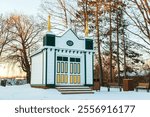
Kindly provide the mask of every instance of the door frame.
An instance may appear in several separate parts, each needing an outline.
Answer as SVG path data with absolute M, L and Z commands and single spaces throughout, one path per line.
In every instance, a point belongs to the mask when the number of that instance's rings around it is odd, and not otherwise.
M 73 56 L 69 55 L 69 57 L 67 54 L 67 56 L 64 54 L 56 54 L 56 61 L 55 65 L 56 63 L 55 74 L 56 78 L 55 81 L 55 85 L 58 86 L 81 86 L 86 85 L 83 83 L 85 83 L 84 79 L 85 80 L 83 76 L 82 75 L 82 69 L 81 71 L 82 67 L 83 64 L 81 63 L 82 61 L 82 56 L 75 56 L 71 55 Z M 66 83 L 57 83 L 57 61 L 58 63 L 57 58 L 58 56 L 63 57 L 67 57 L 68 59 L 68 83 L 64 84 Z M 75 83 L 77 84 L 71 84 L 70 81 L 70 65 L 71 61 L 70 63 L 70 58 L 80 58 L 80 79 L 80 84 Z M 61 61 L 60 62 L 61 64 Z M 65 64 L 65 61 L 64 62 Z

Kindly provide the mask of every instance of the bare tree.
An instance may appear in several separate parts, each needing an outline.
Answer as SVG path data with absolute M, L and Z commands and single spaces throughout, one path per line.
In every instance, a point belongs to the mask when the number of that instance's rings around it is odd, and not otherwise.
M 86 15 L 89 8 L 90 8 L 88 3 L 87 1 L 89 0 L 75 0 L 71 2 L 72 1 L 64 0 L 59 0 L 53 1 L 43 0 L 42 4 L 41 5 L 40 15 L 38 16 L 43 20 L 41 21 L 47 22 L 47 14 L 50 14 L 52 18 L 52 29 L 59 33 L 62 33 L 60 32 L 65 31 L 66 28 L 71 27 L 76 33 L 79 32 L 84 32 L 87 19 L 87 17 L 89 21 L 89 19 L 88 15 Z M 83 10 L 78 10 L 77 7 L 79 7 Z
M 117 6 L 117 16 L 116 21 L 117 25 L 116 23 L 117 27 L 117 31 L 116 29 L 117 37 L 117 61 L 118 75 L 118 85 L 120 85 L 120 65 L 119 52 L 119 40 L 120 42 L 119 37 L 119 27 L 120 21 L 119 17 L 120 13 L 120 10 Z M 118 0 L 117 0 L 117 4 L 118 2 Z
M 2 14 L 0 17 L 0 58 L 2 54 L 3 51 L 4 53 L 4 48 L 7 44 L 8 43 L 10 42 L 10 38 L 8 37 L 10 37 L 10 33 L 7 31 L 8 27 L 8 26 L 4 17 L 3 16 Z
M 110 8 L 109 15 L 110 29 L 109 38 L 110 52 L 110 77 L 111 83 L 113 78 L 112 77 L 112 50 L 113 52 L 112 47 L 112 0 L 111 0 L 109 4 L 110 6 L 109 10 Z
M 40 37 L 39 37 L 41 32 L 43 29 L 33 18 L 23 15 L 16 15 L 12 14 L 7 20 L 8 29 L 7 30 L 11 35 L 11 40 L 7 45 L 6 51 L 7 53 L 6 59 L 12 60 L 17 63 L 18 62 L 19 62 L 21 67 L 24 72 L 26 72 L 27 82 L 28 83 L 30 83 L 31 71 L 29 70 L 31 70 L 30 66 L 31 62 L 29 56 L 30 58 L 30 48 L 31 50 L 33 46 L 39 42 Z
M 117 61 L 118 75 L 118 85 L 120 85 L 120 47 L 121 43 L 120 45 L 121 39 L 121 35 L 123 38 L 123 43 L 122 43 L 124 48 L 122 49 L 124 52 L 123 56 L 124 55 L 123 61 L 125 62 L 123 62 L 124 66 L 125 78 L 126 76 L 126 62 L 125 51 L 126 53 L 125 48 L 125 42 L 124 38 L 125 40 L 124 35 L 124 29 L 123 24 L 124 26 L 123 21 L 124 21 L 123 12 L 123 7 L 125 10 L 125 5 L 122 0 L 117 0 L 115 3 L 115 9 L 117 14 L 115 15 L 117 15 L 116 18 L 116 29 L 117 27 L 116 32 L 117 43 L 116 41 L 117 45 Z
M 101 49 L 100 35 L 99 28 L 99 8 L 102 3 L 101 4 L 99 0 L 97 0 L 96 3 L 96 35 L 97 41 L 98 53 L 98 57 L 99 67 L 100 81 L 100 82 L 103 87 L 103 73 L 102 62 Z
M 128 29 L 127 30 L 131 33 L 140 38 L 147 44 L 150 45 L 150 5 L 149 7 L 150 1 L 148 0 L 130 0 L 132 1 L 128 3 L 131 3 L 128 5 L 132 5 L 132 7 L 128 6 L 131 12 L 127 11 L 125 11 L 126 15 L 131 19 L 132 23 L 132 25 L 138 29 L 140 31 L 136 31 L 136 32 L 132 30 Z
M 65 0 L 57 0 L 60 5 L 61 6 L 64 13 L 64 21 L 66 29 L 68 26 L 68 18 L 67 14 L 68 16 L 66 8 L 66 4 Z
M 5 39 L 4 41 L 3 36 L 5 31 L 4 27 L 5 28 L 4 24 L 4 20 L 1 14 L 0 19 L 0 56 L 1 56 L 3 49 L 4 45 L 5 45 L 4 43 Z
M 39 16 L 42 20 L 43 21 L 46 23 L 47 21 L 47 15 L 50 14 L 52 18 L 52 29 L 56 30 L 60 32 L 64 31 L 69 25 L 70 20 L 69 19 L 69 12 L 71 12 L 68 7 L 66 1 L 67 0 L 57 0 L 55 1 L 43 0 L 40 8 L 41 8 Z

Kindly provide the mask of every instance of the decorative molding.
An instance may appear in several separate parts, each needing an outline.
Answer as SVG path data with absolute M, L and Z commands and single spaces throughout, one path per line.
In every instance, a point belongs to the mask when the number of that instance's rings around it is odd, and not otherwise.
M 75 43 L 71 40 L 69 40 L 65 43 L 69 46 L 73 46 L 74 44 Z

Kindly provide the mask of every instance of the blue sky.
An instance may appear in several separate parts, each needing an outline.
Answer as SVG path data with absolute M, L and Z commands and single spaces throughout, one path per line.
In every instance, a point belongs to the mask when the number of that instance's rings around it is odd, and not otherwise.
M 4 14 L 5 15 L 7 13 L 13 13 L 11 12 L 15 13 L 13 12 L 23 13 L 29 15 L 36 15 L 38 11 L 41 1 L 42 0 L 0 0 L 0 14 Z

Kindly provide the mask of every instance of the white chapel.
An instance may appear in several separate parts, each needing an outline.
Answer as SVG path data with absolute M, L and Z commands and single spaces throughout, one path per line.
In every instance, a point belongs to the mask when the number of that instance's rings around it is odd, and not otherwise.
M 31 86 L 36 87 L 48 87 L 53 88 L 59 86 L 93 86 L 94 72 L 93 74 L 94 66 L 94 51 L 93 40 L 87 38 L 81 39 L 74 33 L 72 29 L 68 29 L 60 36 L 58 36 L 50 32 L 46 33 L 43 39 L 43 47 L 32 55 L 31 58 Z

